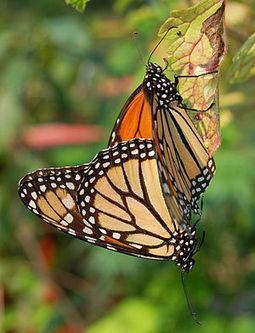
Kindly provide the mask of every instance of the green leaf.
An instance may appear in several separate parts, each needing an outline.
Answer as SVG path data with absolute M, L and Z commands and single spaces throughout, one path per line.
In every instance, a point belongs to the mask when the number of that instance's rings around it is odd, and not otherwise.
M 84 10 L 86 6 L 89 1 L 90 0 L 65 0 L 66 4 L 69 5 L 70 5 L 78 11 L 82 13 Z
M 86 329 L 86 333 L 95 333 L 99 332 L 110 333 L 129 332 L 144 333 L 152 333 L 157 331 L 157 315 L 158 317 L 157 309 L 151 304 L 145 300 L 141 299 L 136 299 L 128 299 L 116 307 L 113 312 L 112 312 L 104 318 L 98 321 Z
M 21 120 L 22 111 L 22 107 L 16 96 L 10 92 L 3 90 L 0 94 L 0 116 L 2 120 L 0 123 L 0 146 L 1 150 L 10 146 L 15 139 L 17 135 L 17 131 Z
M 80 20 L 78 20 L 73 17 L 65 16 L 61 16 L 63 17 L 48 18 L 41 23 L 48 36 L 55 46 L 62 50 L 67 50 L 66 52 L 68 55 L 68 51 L 72 50 L 72 54 L 76 55 L 82 55 L 88 50 L 89 46 L 89 37 L 85 27 Z M 59 59 L 56 60 L 59 61 Z
M 230 82 L 233 83 L 238 83 L 246 81 L 253 76 L 255 76 L 255 33 L 253 33 L 242 46 L 234 57 L 233 60 L 232 64 L 229 69 L 229 73 L 228 75 L 230 78 Z
M 159 34 L 161 36 L 166 35 L 165 39 L 168 47 L 169 58 L 167 59 L 169 64 L 168 70 L 178 75 L 195 76 L 202 74 L 208 74 L 203 76 L 192 78 L 180 78 L 178 87 L 183 98 L 188 107 L 199 110 L 207 110 L 214 101 L 215 106 L 205 113 L 193 112 L 190 115 L 203 139 L 206 146 L 211 155 L 216 151 L 220 144 L 219 117 L 217 105 L 218 79 L 217 74 L 212 74 L 212 72 L 218 71 L 220 65 L 226 52 L 226 48 L 224 38 L 224 10 L 225 6 L 223 0 L 207 0 L 185 10 L 172 11 L 169 18 L 165 22 L 160 29 Z
M 9 147 L 16 140 L 17 136 L 22 119 L 23 111 L 23 107 L 20 96 L 25 85 L 27 81 L 30 76 L 33 69 L 33 65 L 28 59 L 24 59 L 21 57 L 10 57 L 10 61 L 6 63 L 4 67 L 1 72 L 1 84 L 2 88 L 0 90 L 0 116 L 1 120 L 0 125 L 0 151 L 2 152 L 5 148 Z

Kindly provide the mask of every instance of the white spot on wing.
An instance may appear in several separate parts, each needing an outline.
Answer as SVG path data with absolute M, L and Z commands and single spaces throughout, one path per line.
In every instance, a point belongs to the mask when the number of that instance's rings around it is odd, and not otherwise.
M 121 235 L 120 233 L 114 232 L 113 231 L 112 237 L 115 239 L 120 239 Z
M 64 220 L 61 220 L 60 223 L 61 225 L 66 226 L 69 224 Z
M 80 180 L 81 178 L 82 177 L 78 174 L 76 174 L 75 179 L 76 180 Z
M 103 163 L 103 167 L 106 168 L 109 166 L 110 166 L 110 162 L 105 162 L 107 163 Z
M 92 235 L 93 233 L 92 229 L 88 227 L 85 227 L 83 230 L 83 232 L 87 234 Z
M 72 197 L 70 196 L 72 195 L 67 195 L 66 197 L 62 199 L 63 204 L 69 209 L 72 209 L 74 207 L 75 203 Z
M 95 218 L 92 216 L 90 216 L 88 220 L 90 223 L 94 224 L 95 222 Z
M 66 185 L 70 190 L 74 190 L 75 188 L 74 184 L 70 182 L 66 183 Z
M 46 186 L 45 185 L 41 185 L 40 188 L 41 191 L 44 192 L 46 191 Z
M 75 219 L 73 217 L 69 212 L 65 217 L 64 219 L 69 223 L 70 223 Z
M 30 207 L 35 208 L 36 208 L 36 205 L 34 201 L 32 200 L 30 200 L 29 205 Z

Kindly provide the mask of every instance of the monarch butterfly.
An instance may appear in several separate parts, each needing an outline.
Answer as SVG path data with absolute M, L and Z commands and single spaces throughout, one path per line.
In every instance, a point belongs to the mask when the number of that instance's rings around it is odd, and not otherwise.
M 164 74 L 164 70 L 158 65 L 148 61 L 145 77 L 141 85 L 135 90 L 126 103 L 117 119 L 110 137 L 109 146 L 113 146 L 120 142 L 128 140 L 132 138 L 145 138 L 154 140 L 157 157 L 157 162 L 164 194 L 167 205 L 171 215 L 180 224 L 189 224 L 192 210 L 195 214 L 199 214 L 198 201 L 201 195 L 207 188 L 215 172 L 215 165 L 213 160 L 209 155 L 197 130 L 185 109 L 182 98 L 177 89 L 178 81 L 178 76 L 175 82 L 170 81 Z
M 194 263 L 193 255 L 196 251 L 197 245 L 195 234 L 196 230 L 194 225 L 184 228 L 176 223 L 168 211 L 161 187 L 156 158 L 156 154 L 153 141 L 148 139 L 139 139 L 135 138 L 116 145 L 100 152 L 89 164 L 73 167 L 41 169 L 27 175 L 19 182 L 19 194 L 24 204 L 35 214 L 43 220 L 58 229 L 90 243 L 115 251 L 144 258 L 163 260 L 174 260 L 183 272 L 190 270 Z

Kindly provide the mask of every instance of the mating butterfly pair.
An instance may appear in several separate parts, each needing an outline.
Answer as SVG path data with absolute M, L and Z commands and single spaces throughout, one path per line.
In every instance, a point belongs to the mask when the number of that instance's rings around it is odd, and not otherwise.
M 25 205 L 34 213 L 46 222 L 71 235 L 111 250 L 144 258 L 175 261 L 183 271 L 188 271 L 194 264 L 193 256 L 197 248 L 195 224 L 190 223 L 192 212 L 199 213 L 198 200 L 207 187 L 215 171 L 214 161 L 210 157 L 197 130 L 187 113 L 177 90 L 177 82 L 173 83 L 165 76 L 161 67 L 149 62 L 144 80 L 131 96 L 120 113 L 110 137 L 109 148 L 102 151 L 90 163 L 75 167 L 41 169 L 27 175 L 19 183 L 19 194 Z

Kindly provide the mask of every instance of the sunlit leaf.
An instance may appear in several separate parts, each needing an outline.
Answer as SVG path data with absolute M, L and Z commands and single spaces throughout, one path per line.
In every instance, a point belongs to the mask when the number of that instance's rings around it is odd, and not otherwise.
M 86 6 L 89 1 L 90 0 L 65 0 L 66 4 L 69 5 L 70 5 L 78 11 L 81 12 L 83 12 Z
M 239 83 L 247 80 L 253 76 L 254 78 L 255 74 L 255 33 L 253 33 L 242 46 L 237 53 L 233 59 L 233 62 L 229 69 L 229 75 L 231 83 Z
M 159 33 L 162 37 L 169 29 L 169 33 L 166 36 L 166 41 L 168 45 L 169 58 L 167 59 L 169 63 L 169 69 L 176 74 L 181 75 L 194 76 L 204 74 L 209 74 L 203 76 L 192 78 L 180 78 L 179 85 L 180 92 L 183 97 L 187 107 L 199 110 L 206 110 L 215 102 L 214 106 L 207 112 L 189 112 L 196 126 L 199 131 L 210 154 L 214 153 L 220 145 L 220 138 L 219 119 L 217 94 L 218 88 L 218 74 L 213 72 L 218 71 L 226 50 L 224 38 L 224 11 L 225 5 L 223 0 L 210 0 L 208 1 L 203 1 L 196 5 L 185 10 L 176 11 L 172 11 L 169 17 L 160 29 Z

